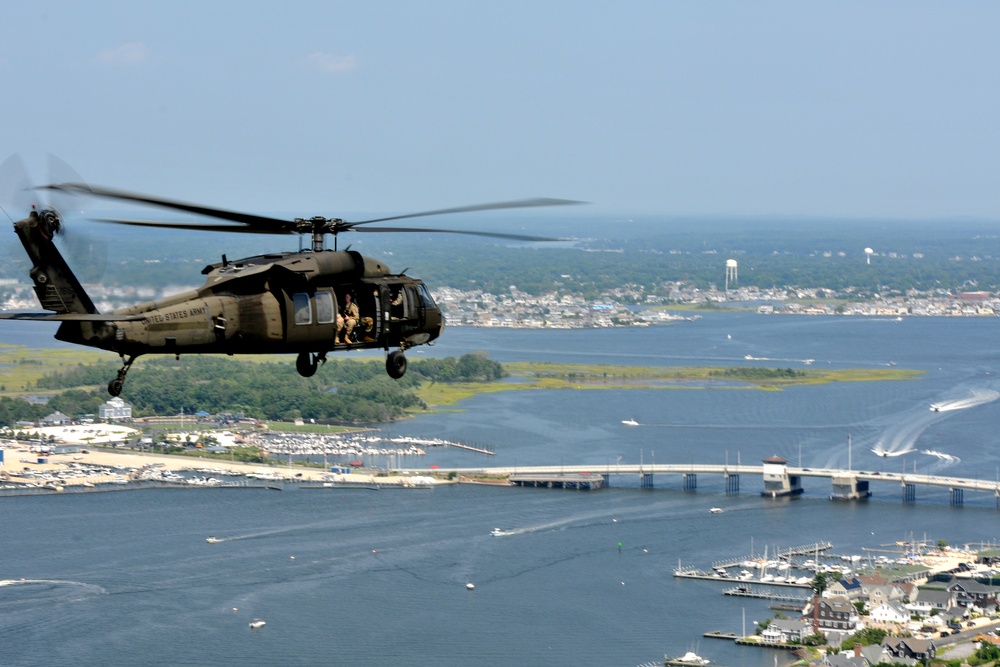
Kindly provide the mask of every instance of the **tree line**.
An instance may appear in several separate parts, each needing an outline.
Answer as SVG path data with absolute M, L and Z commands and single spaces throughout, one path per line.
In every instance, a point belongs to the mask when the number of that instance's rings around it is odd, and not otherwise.
M 389 379 L 380 363 L 352 360 L 331 359 L 313 378 L 300 377 L 291 362 L 248 361 L 205 355 L 192 355 L 179 360 L 164 358 L 142 358 L 131 371 L 123 397 L 132 405 L 134 417 L 158 415 L 194 414 L 200 410 L 211 414 L 240 413 L 271 420 L 313 419 L 318 422 L 342 424 L 384 422 L 402 418 L 407 411 L 427 408 L 415 392 L 422 382 L 488 382 L 505 376 L 501 365 L 482 354 L 467 354 L 460 358 L 413 360 L 401 380 Z M 56 392 L 44 406 L 18 398 L 0 397 L 0 425 L 11 425 L 19 421 L 35 421 L 57 410 L 69 416 L 98 414 L 100 406 L 108 400 L 103 386 L 118 370 L 114 363 L 83 364 L 42 378 L 36 382 L 38 392 Z

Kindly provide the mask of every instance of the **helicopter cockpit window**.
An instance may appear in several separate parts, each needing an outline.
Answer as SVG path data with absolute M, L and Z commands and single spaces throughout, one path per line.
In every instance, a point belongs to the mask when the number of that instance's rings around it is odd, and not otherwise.
M 297 293 L 293 295 L 294 321 L 296 325 L 306 325 L 312 323 L 312 317 L 310 299 L 308 294 L 304 293 Z
M 318 324 L 326 324 L 333 323 L 335 319 L 335 310 L 333 296 L 331 292 L 317 292 L 315 296 L 316 312 L 316 320 Z
M 418 293 L 420 301 L 422 307 L 427 308 L 433 308 L 437 306 L 425 284 L 420 284 L 418 287 Z

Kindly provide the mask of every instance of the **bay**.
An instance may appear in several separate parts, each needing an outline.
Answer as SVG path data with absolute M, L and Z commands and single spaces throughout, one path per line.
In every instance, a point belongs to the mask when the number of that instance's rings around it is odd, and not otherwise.
M 897 484 L 875 484 L 871 500 L 854 503 L 831 503 L 827 486 L 806 480 L 806 494 L 793 500 L 760 498 L 760 481 L 743 476 L 739 495 L 725 495 L 722 480 L 701 475 L 695 492 L 684 492 L 678 478 L 662 475 L 653 490 L 639 490 L 637 479 L 613 475 L 611 488 L 591 493 L 462 485 L 418 491 L 159 490 L 4 499 L 4 546 L 0 556 L 0 631 L 6 665 L 81 663 L 173 665 L 240 662 L 248 664 L 471 664 L 634 665 L 693 649 L 720 665 L 772 665 L 773 653 L 700 637 L 707 630 L 736 631 L 772 615 L 765 603 L 722 596 L 720 583 L 673 579 L 677 562 L 705 568 L 720 559 L 829 539 L 840 554 L 911 538 L 960 543 L 997 540 L 996 498 L 967 492 L 963 506 L 950 506 L 947 491 L 918 490 L 916 504 L 903 504 Z M 448 357 L 485 349 L 493 359 L 643 365 L 745 365 L 847 368 L 896 367 L 926 371 L 920 380 L 897 382 L 842 383 L 769 392 L 745 389 L 526 390 L 476 396 L 450 412 L 430 414 L 381 428 L 386 434 L 426 436 L 487 445 L 497 450 L 493 458 L 443 447 L 407 464 L 449 466 L 582 464 L 613 470 L 616 462 L 699 463 L 756 462 L 775 453 L 802 465 L 902 470 L 995 479 L 998 464 L 994 436 L 998 416 L 997 319 L 869 319 L 710 314 L 697 321 L 643 329 L 549 331 L 448 328 L 439 345 L 409 352 Z M 886 459 L 869 451 L 876 447 L 912 453 Z M 259 631 L 248 629 L 253 616 L 268 621 Z M 512 533 L 496 539 L 488 534 L 494 526 Z M 225 541 L 207 545 L 209 534 Z

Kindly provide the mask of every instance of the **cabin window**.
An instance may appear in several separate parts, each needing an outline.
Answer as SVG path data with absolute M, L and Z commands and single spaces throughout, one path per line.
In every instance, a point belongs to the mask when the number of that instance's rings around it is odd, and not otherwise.
M 294 321 L 296 325 L 306 325 L 312 323 L 312 316 L 309 295 L 305 293 L 295 293 L 293 297 Z
M 318 324 L 329 324 L 335 321 L 335 311 L 333 295 L 329 292 L 317 292 L 315 296 L 316 314 L 316 320 Z

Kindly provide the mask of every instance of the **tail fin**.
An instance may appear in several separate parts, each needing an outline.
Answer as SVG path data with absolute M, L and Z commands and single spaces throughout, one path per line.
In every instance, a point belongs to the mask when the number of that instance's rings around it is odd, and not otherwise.
M 28 217 L 14 224 L 15 230 L 33 264 L 30 275 L 34 283 L 34 290 L 43 308 L 60 314 L 73 313 L 94 314 L 98 311 L 54 244 L 53 239 L 61 225 L 58 213 L 50 209 L 45 209 L 40 212 L 33 209 Z

